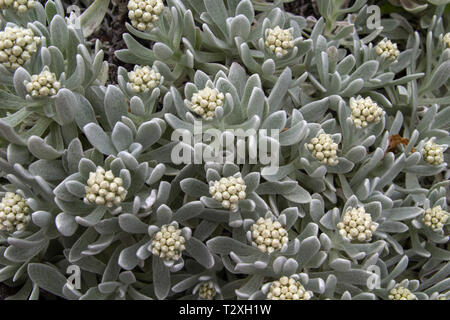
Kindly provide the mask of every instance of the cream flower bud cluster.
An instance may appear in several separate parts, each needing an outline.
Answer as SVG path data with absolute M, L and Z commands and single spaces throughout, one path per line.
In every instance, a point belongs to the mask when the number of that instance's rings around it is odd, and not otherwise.
M 374 122 L 372 123 L 377 123 L 381 121 L 381 117 L 384 116 L 385 112 L 380 106 L 369 97 L 364 98 L 354 99 L 355 98 L 350 99 L 350 106 L 352 113 L 351 118 L 355 126 L 359 128 L 366 127 L 369 123 Z
M 439 205 L 432 208 L 430 208 L 426 209 L 423 215 L 423 223 L 427 226 L 431 228 L 433 230 L 439 230 L 443 228 L 449 217 L 448 213 L 443 210 L 442 209 L 440 205 Z
M 311 299 L 312 295 L 312 291 L 307 291 L 300 282 L 293 278 L 288 278 L 287 276 L 282 276 L 278 281 L 274 281 L 271 285 L 267 297 L 268 300 L 307 300 Z
M 163 0 L 130 0 L 127 7 L 128 9 L 128 16 L 133 26 L 134 27 L 141 31 L 151 30 L 154 26 L 154 23 L 159 20 L 159 17 L 164 8 Z
M 160 84 L 161 74 L 157 72 L 153 69 L 147 66 L 135 66 L 134 70 L 129 72 L 128 75 L 132 88 L 136 93 L 146 92 L 156 87 Z
M 388 298 L 391 300 L 417 300 L 417 297 L 408 289 L 401 286 L 397 286 L 390 290 Z
M 216 295 L 216 290 L 213 282 L 209 281 L 204 281 L 200 286 L 199 290 L 199 294 L 200 298 L 207 300 L 213 300 Z
M 15 10 L 19 13 L 23 13 L 30 9 L 34 8 L 35 6 L 35 1 L 33 0 L 0 0 L 0 9 L 9 9 L 11 8 Z
M 201 117 L 206 120 L 210 120 L 214 118 L 215 114 L 215 109 L 220 106 L 223 106 L 224 94 L 220 92 L 215 88 L 207 87 L 195 93 L 194 93 L 191 99 L 191 110 Z
M 151 247 L 152 245 L 152 254 L 153 254 L 167 261 L 174 261 L 178 260 L 181 256 L 182 252 L 185 248 L 185 238 L 181 234 L 181 230 L 174 225 L 163 225 L 160 231 L 156 232 L 153 237 Z
M 273 220 L 269 218 L 265 219 L 261 217 L 257 221 L 251 228 L 252 236 L 253 240 L 252 245 L 264 252 L 272 253 L 274 251 L 281 248 L 283 245 L 288 243 L 288 238 L 286 229 L 282 227 L 281 223 Z
M 308 150 L 311 151 L 313 156 L 323 164 L 334 165 L 338 165 L 337 154 L 338 144 L 333 141 L 331 135 L 322 133 L 316 137 L 312 138 L 310 142 L 307 146 Z
M 384 39 L 377 44 L 375 48 L 376 52 L 379 56 L 382 56 L 389 60 L 394 61 L 396 60 L 400 52 L 397 48 L 397 44 L 390 41 L 391 40 Z
M 447 48 L 450 48 L 450 32 L 449 32 L 445 34 L 442 40 L 444 44 Z
M 10 231 L 8 232 L 24 229 L 26 225 L 30 220 L 30 215 L 29 217 L 30 210 L 24 198 L 18 194 L 11 192 L 6 192 L 0 203 L 0 231 L 3 230 Z
M 378 226 L 377 222 L 373 222 L 370 214 L 365 212 L 364 207 L 354 208 L 350 207 L 344 214 L 342 221 L 337 224 L 338 229 L 340 235 L 346 239 L 350 240 L 367 241 L 371 241 L 372 235 L 376 230 Z
M 267 48 L 278 57 L 281 57 L 287 54 L 289 49 L 294 48 L 294 43 L 292 33 L 290 29 L 281 29 L 278 25 L 273 29 L 269 28 L 266 32 L 266 39 L 265 44 Z
M 57 81 L 55 74 L 47 70 L 43 70 L 40 74 L 31 76 L 31 81 L 25 80 L 24 84 L 28 93 L 33 97 L 45 97 L 52 96 L 56 95 L 61 87 L 61 83 Z
M 210 182 L 209 192 L 215 200 L 221 203 L 223 207 L 227 209 L 236 210 L 238 201 L 246 198 L 246 192 L 245 194 L 246 186 L 244 180 L 240 177 L 235 177 L 231 176 L 226 178 L 222 178 L 218 181 Z
M 125 199 L 127 192 L 123 186 L 123 180 L 119 177 L 115 177 L 111 170 L 105 171 L 102 167 L 98 166 L 96 172 L 90 172 L 89 177 L 87 181 L 87 186 L 85 187 L 86 193 L 84 201 L 87 204 L 105 205 L 110 208 L 114 206 L 118 206 Z
M 37 51 L 37 46 L 41 41 L 40 37 L 35 37 L 32 30 L 19 27 L 6 27 L 4 31 L 0 31 L 0 63 L 6 67 L 14 70 L 23 65 L 30 60 L 32 55 Z
M 443 163 L 444 159 L 443 151 L 443 147 L 431 141 L 428 141 L 425 145 L 422 152 L 423 158 L 426 162 L 432 165 L 439 165 Z

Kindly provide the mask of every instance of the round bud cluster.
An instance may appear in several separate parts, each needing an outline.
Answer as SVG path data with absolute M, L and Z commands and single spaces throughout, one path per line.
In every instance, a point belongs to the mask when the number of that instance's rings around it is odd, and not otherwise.
M 61 87 L 61 83 L 57 81 L 55 74 L 45 69 L 44 71 L 37 75 L 31 75 L 31 81 L 25 80 L 24 84 L 28 93 L 33 97 L 45 97 L 52 96 L 56 95 L 58 91 Z
M 442 209 L 440 205 L 439 205 L 432 208 L 430 208 L 426 209 L 423 215 L 423 223 L 427 226 L 436 231 L 442 229 L 448 219 L 448 213 L 443 210 Z
M 276 250 L 282 248 L 283 245 L 288 243 L 288 238 L 286 229 L 277 221 L 274 222 L 273 220 L 269 218 L 265 219 L 261 217 L 257 221 L 251 228 L 253 241 L 252 244 L 263 252 L 271 253 Z
M 19 231 L 25 228 L 26 224 L 30 221 L 30 215 L 29 217 L 30 210 L 24 198 L 18 194 L 11 192 L 6 192 L 0 203 L 0 230 L 6 230 L 10 232 L 18 230 Z
M 115 177 L 111 170 L 105 172 L 103 168 L 99 166 L 95 172 L 90 172 L 89 177 L 87 181 L 87 186 L 85 187 L 86 193 L 84 201 L 87 204 L 105 205 L 110 208 L 114 206 L 118 206 L 125 199 L 127 192 L 123 186 L 123 182 L 121 178 Z
M 294 48 L 294 43 L 292 33 L 290 29 L 281 29 L 278 25 L 274 29 L 270 29 L 270 28 L 266 30 L 266 39 L 265 44 L 270 50 L 273 53 L 278 57 L 281 57 L 287 54 L 289 49 Z
M 216 295 L 216 290 L 214 285 L 215 284 L 210 281 L 204 281 L 200 286 L 199 290 L 199 294 L 200 298 L 207 300 L 213 300 Z
M 338 144 L 333 141 L 331 135 L 322 133 L 316 137 L 312 138 L 309 144 L 307 144 L 307 148 L 311 151 L 313 156 L 322 163 L 334 166 L 338 164 L 337 155 Z
M 181 256 L 182 251 L 185 249 L 185 238 L 181 234 L 181 230 L 177 226 L 173 225 L 163 225 L 160 231 L 156 232 L 153 237 L 151 247 L 152 245 L 152 254 L 153 254 L 167 261 L 174 261 L 178 260 Z
M 146 92 L 156 87 L 160 84 L 161 74 L 157 72 L 153 69 L 147 66 L 135 66 L 134 70 L 129 72 L 128 75 L 132 88 L 136 93 Z
M 221 202 L 222 206 L 227 209 L 236 210 L 238 200 L 242 200 L 246 198 L 246 192 L 245 194 L 246 186 L 244 180 L 240 177 L 232 177 L 222 178 L 218 181 L 210 182 L 210 186 L 209 191 L 212 196 L 216 201 Z
M 359 128 L 368 126 L 367 125 L 372 122 L 374 123 L 378 123 L 381 121 L 381 117 L 384 116 L 385 112 L 380 106 L 369 97 L 364 98 L 354 99 L 355 98 L 350 99 L 350 107 L 352 111 L 351 118 L 355 126 Z
M 26 11 L 35 7 L 35 1 L 33 0 L 0 0 L 0 9 L 9 9 L 11 8 L 15 10 L 20 14 L 26 12 Z
M 401 286 L 397 286 L 390 290 L 388 298 L 391 300 L 417 300 L 417 297 L 408 289 Z
M 444 160 L 443 151 L 443 147 L 431 141 L 428 141 L 425 145 L 422 152 L 423 158 L 426 162 L 432 165 L 438 165 L 442 164 Z
M 445 34 L 442 40 L 444 44 L 447 48 L 450 48 L 450 32 L 449 32 Z
M 339 230 L 339 234 L 344 238 L 349 240 L 370 241 L 372 237 L 372 235 L 376 230 L 378 226 L 377 222 L 373 222 L 370 214 L 365 212 L 364 207 L 354 208 L 350 207 L 344 214 L 342 221 L 337 224 Z
M 217 107 L 223 106 L 224 94 L 220 92 L 215 88 L 207 87 L 195 93 L 194 93 L 191 99 L 191 110 L 206 120 L 210 120 L 214 118 L 215 114 L 214 112 Z
M 378 55 L 390 60 L 393 61 L 397 60 L 397 58 L 400 52 L 397 48 L 397 44 L 390 41 L 391 40 L 384 39 L 377 44 L 375 48 L 376 52 Z
M 159 16 L 164 8 L 163 0 L 130 0 L 128 3 L 128 16 L 133 26 L 134 27 L 141 31 L 151 30 L 154 26 L 154 23 L 159 20 Z
M 32 55 L 37 51 L 37 46 L 41 41 L 40 37 L 35 37 L 32 30 L 19 27 L 6 27 L 4 31 L 0 31 L 0 63 L 6 67 L 14 70 L 23 65 L 30 60 Z
M 312 295 L 312 291 L 307 291 L 300 282 L 293 278 L 288 278 L 287 276 L 283 276 L 277 281 L 272 282 L 270 289 L 267 295 L 267 300 L 307 300 L 311 299 Z

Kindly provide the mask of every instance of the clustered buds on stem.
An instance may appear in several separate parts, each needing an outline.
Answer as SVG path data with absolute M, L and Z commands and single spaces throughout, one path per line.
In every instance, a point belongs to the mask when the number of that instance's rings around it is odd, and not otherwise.
M 388 298 L 391 300 L 417 300 L 417 297 L 408 289 L 398 285 L 397 286 L 390 290 Z
M 185 248 L 185 238 L 181 234 L 181 230 L 175 225 L 163 225 L 160 230 L 154 234 L 151 245 L 152 254 L 153 254 L 167 261 L 174 261 L 178 260 L 181 256 L 182 252 Z
M 40 74 L 31 76 L 31 81 L 25 80 L 24 84 L 28 93 L 33 97 L 45 97 L 52 96 L 56 95 L 58 91 L 61 87 L 61 83 L 57 81 L 55 74 L 47 70 L 43 70 Z
M 271 253 L 276 250 L 282 248 L 283 245 L 288 243 L 288 238 L 286 229 L 282 227 L 281 223 L 277 221 L 274 222 L 273 220 L 269 218 L 265 219 L 261 217 L 257 221 L 251 228 L 253 241 L 252 244 L 263 252 Z
M 139 66 L 135 65 L 134 70 L 129 72 L 128 75 L 131 85 L 132 89 L 137 93 L 146 92 L 156 87 L 160 84 L 161 74 L 157 72 L 153 69 L 147 66 Z
M 449 32 L 444 35 L 442 40 L 444 44 L 447 48 L 450 48 L 450 32 Z
M 372 237 L 372 234 L 377 230 L 378 224 L 372 221 L 371 215 L 365 211 L 364 207 L 354 208 L 350 207 L 344 214 L 341 222 L 338 223 L 337 226 L 339 230 L 339 234 L 344 238 L 348 240 L 370 241 Z
M 236 210 L 237 206 L 238 200 L 242 200 L 246 198 L 246 192 L 245 194 L 246 187 L 245 183 L 242 177 L 237 177 L 231 176 L 226 178 L 222 178 L 218 181 L 214 181 L 210 182 L 210 186 L 209 191 L 212 196 L 216 201 L 221 202 L 222 206 L 227 209 Z
M 425 145 L 422 152 L 423 158 L 426 162 L 432 165 L 438 165 L 442 164 L 444 160 L 443 151 L 443 147 L 431 141 L 428 141 Z
M 391 61 L 395 61 L 399 55 L 400 52 L 397 48 L 397 44 L 393 43 L 389 40 L 385 38 L 378 43 L 375 48 L 377 54 Z
M 205 281 L 200 285 L 199 292 L 199 297 L 205 300 L 213 300 L 216 295 L 216 290 L 213 282 L 211 281 Z
M 334 165 L 338 165 L 337 154 L 338 144 L 333 141 L 331 135 L 322 133 L 316 137 L 312 138 L 310 142 L 307 146 L 308 150 L 311 151 L 313 156 L 323 164 Z
M 278 25 L 274 29 L 268 28 L 266 31 L 266 39 L 265 44 L 267 48 L 278 57 L 281 57 L 287 54 L 289 49 L 294 48 L 294 43 L 291 29 L 281 29 Z
M 163 0 L 130 0 L 128 3 L 128 15 L 131 22 L 134 27 L 141 31 L 151 30 L 154 26 L 154 23 L 159 20 L 159 16 L 164 8 Z
M 19 27 L 6 27 L 4 31 L 0 31 L 0 63 L 7 68 L 13 69 L 14 70 L 23 65 L 30 60 L 32 56 L 37 50 L 37 46 L 41 41 L 40 37 L 35 37 L 32 30 Z
M 30 9 L 34 8 L 35 6 L 35 1 L 33 0 L 0 0 L 0 8 L 1 10 L 5 9 L 9 9 L 11 8 L 15 10 L 19 13 L 23 13 Z
M 385 112 L 382 108 L 378 106 L 378 104 L 369 97 L 364 98 L 360 98 L 356 99 L 352 98 L 350 100 L 350 107 L 352 111 L 351 118 L 355 126 L 359 128 L 368 126 L 367 125 L 372 122 L 374 123 L 378 123 L 381 121 L 381 117 L 384 116 Z
M 19 231 L 25 228 L 26 224 L 30 221 L 30 209 L 26 203 L 26 201 L 23 197 L 18 194 L 11 192 L 6 192 L 0 203 L 0 231 L 5 230 L 9 232 L 14 231 Z
M 122 187 L 123 182 L 121 178 L 115 177 L 111 170 L 105 172 L 105 171 L 102 167 L 98 166 L 96 172 L 92 172 L 89 174 L 89 178 L 87 182 L 87 186 L 85 187 L 86 193 L 84 200 L 86 204 L 106 205 L 106 207 L 110 208 L 114 206 L 119 206 L 121 202 L 125 199 L 127 192 L 123 186 Z
M 193 94 L 191 101 L 192 105 L 190 107 L 191 110 L 201 117 L 206 120 L 210 120 L 214 118 L 215 114 L 215 109 L 220 106 L 223 106 L 224 94 L 220 92 L 215 88 L 207 87 Z
M 288 278 L 287 276 L 283 276 L 277 281 L 275 281 L 271 284 L 270 289 L 267 295 L 267 300 L 309 300 L 312 296 L 312 292 L 306 290 L 300 282 L 293 278 Z
M 430 208 L 426 209 L 423 215 L 423 223 L 430 228 L 435 231 L 442 229 L 445 224 L 447 221 L 449 216 L 448 213 L 443 210 L 442 209 L 440 205 L 439 205 L 432 208 Z

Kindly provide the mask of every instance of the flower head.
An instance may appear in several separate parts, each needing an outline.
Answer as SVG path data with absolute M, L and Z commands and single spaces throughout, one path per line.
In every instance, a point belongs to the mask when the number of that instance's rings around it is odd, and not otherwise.
M 236 210 L 237 208 L 237 202 L 246 198 L 246 192 L 245 194 L 246 186 L 244 180 L 239 176 L 232 176 L 222 178 L 218 181 L 211 181 L 210 184 L 209 192 L 216 201 L 221 202 L 222 206 L 227 209 Z
M 105 171 L 102 167 L 98 166 L 96 172 L 91 172 L 85 188 L 86 192 L 84 202 L 88 204 L 90 203 L 100 205 L 105 205 L 110 208 L 110 207 L 117 206 L 125 199 L 127 192 L 123 186 L 122 187 L 123 182 L 121 178 L 115 177 L 111 170 L 105 172 Z
M 128 16 L 133 26 L 134 27 L 141 31 L 151 30 L 154 26 L 154 23 L 159 20 L 159 16 L 164 8 L 163 0 L 130 0 L 127 7 L 128 9 Z
M 61 87 L 61 83 L 57 81 L 55 74 L 47 70 L 43 70 L 40 74 L 31 76 L 31 81 L 25 80 L 24 84 L 28 93 L 33 97 L 45 97 L 52 96 L 56 95 L 58 91 Z
M 30 60 L 32 56 L 37 50 L 37 46 L 41 41 L 40 37 L 35 37 L 32 30 L 19 27 L 6 27 L 4 31 L 0 31 L 0 63 L 7 68 L 13 69 L 14 70 L 23 65 Z
M 397 60 L 397 56 L 398 57 L 400 52 L 397 48 L 397 44 L 393 43 L 389 40 L 385 38 L 378 43 L 375 48 L 377 54 L 380 56 L 384 57 L 392 62 Z
M 381 117 L 384 116 L 385 112 L 380 106 L 369 97 L 364 98 L 360 98 L 356 99 L 352 98 L 350 100 L 350 106 L 352 113 L 351 118 L 355 126 L 359 128 L 365 127 L 370 123 L 377 123 L 381 121 Z
M 372 234 L 377 230 L 378 224 L 372 221 L 371 215 L 365 211 L 364 207 L 354 208 L 350 207 L 344 214 L 341 223 L 340 221 L 337 225 L 340 235 L 344 238 L 348 240 L 370 241 L 372 237 Z
M 447 48 L 450 48 L 450 32 L 446 33 L 443 37 L 442 40 L 444 44 Z
M 311 299 L 312 295 L 313 295 L 311 291 L 307 291 L 299 281 L 292 277 L 283 276 L 279 280 L 272 282 L 267 297 L 268 300 L 307 300 Z
M 201 299 L 208 300 L 213 300 L 216 295 L 216 289 L 214 283 L 211 281 L 205 281 L 200 285 L 199 290 L 199 296 Z
M 443 163 L 444 159 L 443 153 L 444 149 L 442 146 L 435 143 L 431 141 L 428 141 L 425 145 L 422 151 L 423 159 L 428 163 L 432 165 L 439 165 Z
M 185 242 L 186 240 L 182 234 L 181 236 L 181 231 L 176 224 L 171 224 L 169 225 L 163 225 L 159 231 L 154 234 L 152 239 L 151 246 L 152 253 L 157 256 L 167 261 L 175 261 L 181 258 L 182 251 L 185 249 Z
M 10 232 L 18 230 L 19 231 L 25 228 L 26 224 L 30 221 L 30 209 L 26 203 L 26 201 L 21 195 L 11 192 L 6 192 L 0 203 L 0 230 L 6 230 Z
M 191 101 L 192 105 L 190 107 L 191 110 L 206 120 L 210 120 L 214 118 L 215 114 L 214 112 L 217 107 L 223 106 L 224 94 L 220 92 L 215 88 L 207 87 L 193 94 Z
M 269 218 L 265 219 L 261 217 L 257 221 L 251 228 L 252 239 L 253 239 L 252 245 L 256 247 L 262 251 L 270 253 L 280 248 L 289 242 L 286 229 L 282 227 L 281 223 L 273 220 Z
M 330 134 L 321 133 L 316 137 L 312 138 L 309 144 L 307 144 L 307 148 L 311 151 L 313 156 L 323 164 L 334 165 L 338 165 L 337 154 L 338 144 L 334 142 Z
M 425 225 L 429 227 L 434 231 L 441 230 L 447 221 L 449 216 L 448 213 L 443 210 L 442 209 L 440 205 L 439 205 L 432 208 L 430 208 L 426 209 L 423 215 L 422 220 Z
M 402 286 L 398 285 L 389 291 L 389 296 L 387 297 L 391 300 L 417 300 L 417 297 L 408 289 Z
M 281 57 L 287 54 L 289 49 L 293 48 L 294 44 L 292 32 L 290 29 L 281 29 L 278 25 L 273 29 L 270 28 L 266 30 L 266 37 L 265 44 L 268 49 L 278 57 Z
M 146 92 L 156 87 L 160 84 L 161 74 L 157 72 L 153 69 L 147 66 L 135 66 L 133 71 L 130 71 L 128 74 L 132 89 L 137 93 Z
M 34 8 L 35 6 L 35 1 L 33 0 L 0 0 L 0 9 L 8 9 L 12 8 L 13 9 L 19 13 L 23 13 L 30 9 Z

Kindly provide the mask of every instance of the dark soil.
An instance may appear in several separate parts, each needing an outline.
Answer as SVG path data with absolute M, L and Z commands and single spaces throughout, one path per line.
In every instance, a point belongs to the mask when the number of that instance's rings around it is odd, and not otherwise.
M 319 17 L 319 13 L 317 7 L 316 0 L 295 0 L 295 1 L 288 3 L 285 4 L 285 10 L 294 14 L 306 17 L 311 16 Z

